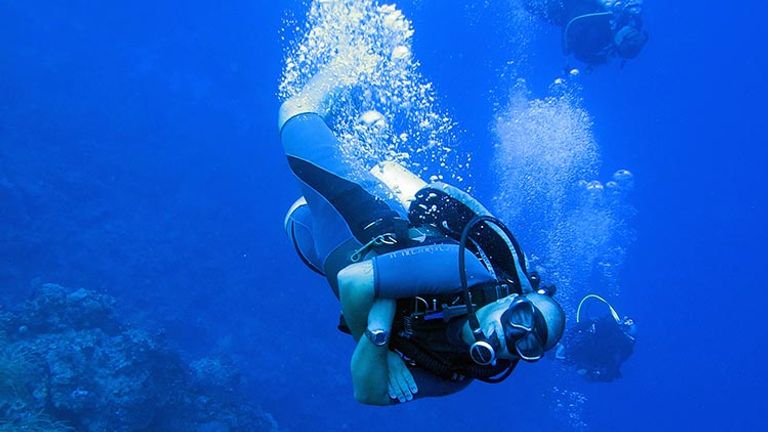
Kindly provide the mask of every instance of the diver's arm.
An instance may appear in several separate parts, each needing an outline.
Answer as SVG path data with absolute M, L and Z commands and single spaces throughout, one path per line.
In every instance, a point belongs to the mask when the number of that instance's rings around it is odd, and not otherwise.
M 391 330 L 396 300 L 374 300 L 374 276 L 373 263 L 369 260 L 347 266 L 338 273 L 340 299 L 345 320 L 354 339 L 358 342 L 351 361 L 351 370 L 355 399 L 362 403 L 372 405 L 388 405 L 392 403 L 388 395 L 389 383 L 389 370 L 387 362 L 388 349 L 386 345 L 382 347 L 375 346 L 368 338 L 362 336 L 368 326 L 373 329 Z
M 369 260 L 351 265 L 343 269 L 338 273 L 339 295 L 342 307 L 343 315 L 351 334 L 356 341 L 360 339 L 364 332 L 368 323 L 368 316 L 374 301 L 374 276 L 373 263 Z
M 388 361 L 389 352 L 388 345 L 376 346 L 366 337 L 361 337 L 353 354 L 351 362 L 351 370 L 355 399 L 362 403 L 370 405 L 391 405 L 393 402 L 389 395 L 390 375 Z M 372 329 L 379 329 L 390 330 L 394 316 L 396 302 L 392 300 L 379 299 L 374 302 L 370 310 L 368 318 L 368 327 Z
M 411 400 L 419 390 L 413 376 L 399 355 L 383 347 L 376 347 L 366 338 L 362 336 L 366 328 L 387 330 L 391 331 L 396 300 L 374 299 L 374 276 L 373 263 L 369 260 L 351 265 L 339 272 L 339 291 L 344 315 L 351 334 L 358 343 L 353 355 L 351 367 L 356 399 L 363 403 L 375 405 L 389 405 L 396 399 L 403 403 Z

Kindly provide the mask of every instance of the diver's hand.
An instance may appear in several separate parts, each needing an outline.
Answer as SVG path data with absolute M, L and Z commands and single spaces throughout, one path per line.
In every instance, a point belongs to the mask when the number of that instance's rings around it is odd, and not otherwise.
M 400 356 L 394 352 L 388 351 L 387 360 L 389 371 L 389 388 L 388 392 L 391 399 L 397 399 L 400 403 L 404 403 L 413 399 L 414 394 L 418 394 L 418 388 L 411 373 Z

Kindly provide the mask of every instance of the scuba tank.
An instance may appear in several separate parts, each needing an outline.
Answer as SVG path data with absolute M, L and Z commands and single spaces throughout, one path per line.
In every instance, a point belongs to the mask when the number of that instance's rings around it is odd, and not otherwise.
M 371 169 L 370 173 L 375 177 L 391 191 L 406 210 L 410 210 L 411 204 L 415 201 L 417 193 L 422 189 L 427 186 L 426 182 L 415 174 L 409 171 L 401 165 L 392 161 L 386 161 L 378 164 Z

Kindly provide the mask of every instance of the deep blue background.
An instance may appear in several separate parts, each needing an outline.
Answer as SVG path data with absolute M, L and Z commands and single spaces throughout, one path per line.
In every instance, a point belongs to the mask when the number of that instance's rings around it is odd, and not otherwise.
M 503 386 L 474 385 L 462 395 L 385 410 L 358 406 L 352 399 L 347 365 L 353 344 L 334 330 L 338 307 L 324 284 L 302 268 L 280 230 L 284 211 L 298 193 L 281 152 L 275 126 L 276 90 L 283 56 L 280 28 L 286 15 L 302 21 L 306 8 L 297 1 L 157 2 L 30 1 L 0 4 L 0 288 L 6 305 L 24 298 L 35 279 L 104 290 L 118 297 L 129 320 L 163 328 L 190 357 L 216 351 L 232 355 L 245 370 L 253 395 L 288 430 L 388 430 L 422 423 L 431 429 L 460 430 L 466 428 L 560 430 L 568 423 L 550 410 L 553 364 L 524 367 Z M 605 386 L 575 384 L 588 398 L 583 416 L 592 430 L 764 430 L 763 391 L 766 387 L 762 273 L 765 257 L 766 76 L 764 4 L 753 0 L 723 7 L 685 0 L 676 2 L 647 1 L 647 23 L 653 38 L 640 57 L 622 69 L 613 64 L 582 76 L 584 107 L 593 115 L 606 173 L 625 166 L 636 173 L 637 240 L 627 258 L 619 307 L 641 322 L 641 341 L 620 382 Z M 481 7 L 457 1 L 423 0 L 399 4 L 416 26 L 414 51 L 445 105 L 460 124 L 462 145 L 476 154 L 472 175 L 480 197 L 488 201 L 495 191 L 490 172 L 494 103 L 504 100 L 513 81 L 500 75 L 516 46 L 507 3 Z M 557 31 L 542 25 L 529 35 L 528 62 L 520 68 L 534 94 L 541 95 L 567 62 L 560 56 Z

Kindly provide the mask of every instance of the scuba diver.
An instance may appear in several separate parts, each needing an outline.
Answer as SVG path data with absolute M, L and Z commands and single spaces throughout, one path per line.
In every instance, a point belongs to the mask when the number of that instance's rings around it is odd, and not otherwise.
M 643 29 L 642 10 L 642 0 L 524 0 L 524 6 L 531 13 L 562 29 L 562 45 L 564 53 L 592 66 L 596 66 L 607 62 L 612 58 L 622 58 L 622 64 L 627 60 L 637 57 L 647 42 L 649 37 L 647 32 Z
M 565 317 L 561 307 L 552 297 L 555 288 L 543 286 L 535 273 L 528 271 L 525 255 L 510 231 L 471 196 L 445 183 L 427 183 L 398 164 L 386 161 L 368 171 L 344 157 L 336 137 L 317 112 L 334 90 L 346 82 L 332 66 L 321 70 L 298 94 L 281 105 L 279 120 L 280 137 L 291 169 L 300 184 L 303 195 L 289 210 L 284 225 L 300 258 L 311 269 L 325 277 L 342 306 L 340 329 L 349 333 L 357 343 L 350 363 L 355 399 L 369 405 L 390 405 L 425 397 L 444 396 L 464 389 L 475 379 L 487 382 L 499 382 L 509 376 L 520 360 L 534 363 L 557 344 L 563 333 Z
M 595 294 L 591 294 L 584 297 L 579 304 L 576 317 L 576 325 L 568 331 L 562 342 L 557 347 L 555 357 L 575 369 L 577 373 L 589 381 L 596 382 L 611 382 L 621 377 L 620 366 L 631 356 L 636 341 L 637 331 L 636 325 L 632 319 L 626 316 L 622 318 L 606 300 Z M 582 307 L 588 300 L 595 300 L 603 303 L 608 306 L 610 314 L 583 320 L 581 316 Z

